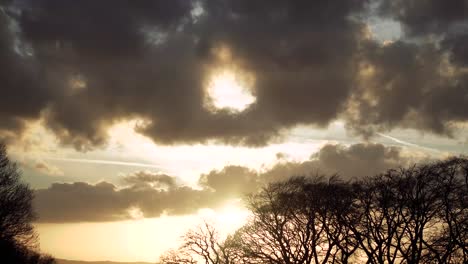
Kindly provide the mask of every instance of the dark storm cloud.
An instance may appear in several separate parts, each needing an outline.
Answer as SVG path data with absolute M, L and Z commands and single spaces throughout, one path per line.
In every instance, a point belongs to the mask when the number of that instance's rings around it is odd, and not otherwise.
M 468 64 L 468 52 L 466 47 L 468 46 L 468 1 L 464 0 L 454 0 L 450 1 L 438 0 L 414 0 L 412 1 L 399 0 L 395 1 L 383 1 L 379 11 L 384 15 L 395 19 L 401 22 L 405 31 L 409 37 L 430 38 L 440 39 L 441 51 L 447 52 L 452 62 L 460 66 L 466 67 Z
M 450 58 L 452 62 L 463 67 L 468 67 L 468 32 L 467 34 L 468 28 L 466 28 L 465 34 L 460 33 L 456 33 L 449 36 L 445 38 L 442 42 L 444 48 L 450 51 Z
M 39 77 L 40 71 L 37 66 L 37 62 L 32 58 L 20 55 L 15 49 L 19 49 L 21 46 L 20 40 L 15 36 L 15 23 L 8 15 L 6 10 L 0 8 L 0 88 L 1 92 L 0 101 L 0 130 L 16 130 L 21 128 L 24 120 L 35 119 L 39 117 L 40 110 L 45 107 L 49 94 L 43 83 Z
M 329 121 L 335 119 L 338 113 L 342 110 L 351 90 L 356 68 L 354 55 L 358 48 L 358 43 L 364 32 L 364 25 L 348 18 L 353 14 L 363 8 L 365 1 L 208 1 L 207 10 L 210 15 L 204 20 L 204 46 L 213 47 L 218 43 L 226 43 L 230 48 L 234 56 L 245 69 L 254 73 L 256 80 L 254 90 L 257 100 L 250 111 L 245 115 L 246 119 L 255 121 L 246 123 L 254 131 L 264 136 L 300 124 L 326 125 Z M 261 143 L 266 138 L 259 138 Z
M 160 143 L 202 142 L 212 138 L 232 144 L 263 145 L 278 134 L 281 129 L 304 123 L 325 125 L 336 116 L 348 96 L 353 76 L 353 54 L 364 25 L 347 18 L 354 12 L 359 11 L 365 1 L 293 1 L 201 1 L 204 11 L 195 21 L 192 15 L 194 1 L 114 1 L 110 2 L 40 0 L 19 2 L 14 7 L 19 10 L 13 16 L 20 30 L 18 34 L 31 48 L 31 57 L 38 61 L 37 68 L 41 70 L 41 79 L 36 83 L 42 83 L 52 92 L 34 112 L 37 116 L 40 110 L 47 126 L 53 130 L 63 142 L 82 149 L 105 143 L 107 126 L 127 118 L 145 118 L 152 124 L 137 129 Z M 216 63 L 215 52 L 221 46 L 226 46 L 232 53 L 238 66 L 256 77 L 254 92 L 257 102 L 244 112 L 235 114 L 222 110 L 214 112 L 205 109 L 203 85 L 207 69 Z
M 385 16 L 393 18 L 400 21 L 408 37 L 429 38 L 439 39 L 441 43 L 441 51 L 447 52 L 451 60 L 457 65 L 468 66 L 468 52 L 466 47 L 468 46 L 468 1 L 464 0 L 454 0 L 450 1 L 438 0 L 415 0 L 411 1 L 399 0 L 394 1 L 382 1 L 379 12 Z
M 176 179 L 171 176 L 142 171 L 134 173 L 124 177 L 125 187 L 119 188 L 112 184 L 103 182 L 94 185 L 82 182 L 70 183 L 56 183 L 45 189 L 40 189 L 36 191 L 35 205 L 42 222 L 116 221 L 132 218 L 131 209 L 136 210 L 146 217 L 157 217 L 164 213 L 171 215 L 191 214 L 202 208 L 216 208 L 233 198 L 241 198 L 248 194 L 256 191 L 266 183 L 281 180 L 294 176 L 332 175 L 338 174 L 345 180 L 362 177 L 379 173 L 391 168 L 408 165 L 419 160 L 417 156 L 412 157 L 404 154 L 401 148 L 395 147 L 386 147 L 380 144 L 356 144 L 348 147 L 341 145 L 326 145 L 306 161 L 302 162 L 289 162 L 281 160 L 274 166 L 268 170 L 259 172 L 240 166 L 227 166 L 220 170 L 214 170 L 200 176 L 199 181 L 202 189 L 196 189 L 176 184 Z M 170 188 L 160 188 L 163 183 Z
M 445 33 L 450 30 L 451 26 L 458 23 L 466 22 L 468 14 L 468 2 L 465 0 L 452 0 L 448 1 L 444 0 L 394 0 L 390 1 L 380 1 L 380 5 L 379 10 L 382 15 L 390 17 L 402 22 L 405 30 L 412 35 L 421 35 L 429 33 Z
M 348 126 L 361 133 L 371 133 L 375 130 L 388 130 L 395 127 L 415 128 L 440 134 L 450 134 L 450 128 L 446 125 L 453 121 L 464 121 L 468 119 L 468 111 L 462 106 L 468 104 L 468 84 L 466 80 L 467 74 L 462 72 L 442 73 L 450 71 L 444 63 L 442 53 L 431 44 L 412 44 L 399 41 L 382 46 L 371 43 L 363 52 L 363 59 L 361 67 L 361 77 L 350 101 L 349 111 L 344 114 L 348 119 Z
M 157 26 L 164 30 L 180 24 L 181 20 L 187 16 L 191 9 L 190 1 L 177 0 L 173 1 L 154 0 L 150 1 L 146 0 L 137 2 L 125 0 L 107 1 L 97 1 L 85 0 L 80 2 L 68 0 L 63 1 L 53 0 L 41 0 L 37 1 L 31 1 L 24 5 L 24 10 L 19 20 L 22 31 L 28 40 L 31 40 L 36 47 L 59 46 L 70 46 L 72 50 L 78 54 L 92 58 L 104 58 L 111 59 L 117 57 L 124 57 L 133 56 L 145 51 L 145 43 L 143 31 L 145 26 Z M 60 51 L 50 51 L 60 56 Z
M 47 125 L 52 128 L 63 142 L 72 144 L 79 148 L 90 147 L 104 143 L 106 139 L 106 127 L 119 119 L 135 117 L 146 117 L 156 122 L 156 117 L 161 127 L 174 126 L 184 122 L 197 104 L 200 92 L 198 88 L 201 64 L 194 57 L 193 45 L 189 35 L 176 33 L 178 27 L 182 26 L 189 17 L 191 6 L 191 1 L 136 1 L 103 1 L 98 3 L 94 1 L 64 1 L 44 0 L 34 2 L 24 10 L 18 19 L 24 38 L 29 41 L 34 49 L 35 57 L 39 59 L 45 71 L 46 82 L 56 90 L 52 101 L 44 113 Z M 158 48 L 154 47 L 149 38 L 150 34 L 171 34 L 170 39 Z M 79 81 L 82 87 L 73 88 L 74 82 Z
M 105 144 L 109 126 L 119 121 L 138 118 L 148 121 L 147 125 L 136 127 L 137 131 L 162 144 L 197 143 L 214 139 L 227 144 L 263 145 L 279 137 L 284 130 L 301 124 L 324 126 L 338 118 L 345 118 L 354 131 L 365 134 L 397 127 L 406 127 L 450 135 L 449 124 L 468 120 L 468 112 L 462 105 L 467 103 L 467 74 L 461 67 L 467 63 L 466 38 L 463 28 L 466 21 L 466 1 L 383 1 L 376 13 L 402 22 L 406 33 L 401 40 L 385 46 L 368 37 L 364 16 L 370 1 L 351 0 L 289 1 L 282 0 L 266 1 L 231 0 L 173 1 L 120 1 L 25 0 L 2 2 L 0 15 L 1 53 L 0 81 L 4 95 L 0 100 L 0 130 L 18 132 L 25 121 L 43 118 L 45 125 L 54 132 L 62 142 L 83 150 Z M 205 87 L 209 71 L 224 63 L 255 76 L 255 83 L 251 90 L 257 100 L 244 112 L 234 113 L 227 110 L 212 111 L 205 108 Z M 227 61 L 219 60 L 219 49 L 228 49 L 232 58 Z M 366 65 L 373 67 L 376 75 L 362 77 L 362 68 Z
M 380 1 L 379 14 L 394 19 L 403 26 L 404 32 L 402 39 L 384 45 L 368 42 L 364 44 L 360 56 L 361 70 L 359 79 L 351 97 L 349 111 L 345 114 L 348 119 L 348 126 L 361 133 L 370 134 L 376 130 L 389 130 L 396 127 L 412 128 L 444 135 L 454 136 L 454 125 L 458 122 L 466 122 L 468 118 L 468 109 L 464 106 L 468 104 L 468 73 L 465 68 L 468 64 L 468 2 L 463 0 L 446 1 L 440 0 L 426 0 L 398 1 Z

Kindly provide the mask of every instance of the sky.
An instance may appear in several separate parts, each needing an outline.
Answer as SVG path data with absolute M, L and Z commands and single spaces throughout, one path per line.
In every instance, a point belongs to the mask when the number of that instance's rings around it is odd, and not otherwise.
M 248 217 L 242 198 L 266 184 L 299 175 L 336 174 L 347 180 L 358 179 L 394 168 L 468 153 L 468 2 L 464 0 L 319 0 L 315 1 L 251 0 L 101 0 L 0 0 L 0 137 L 21 169 L 25 180 L 35 191 L 34 205 L 39 218 L 35 224 L 43 251 L 60 258 L 83 260 L 156 261 L 159 255 L 180 244 L 180 235 L 206 220 L 214 222 L 225 235 L 241 226 Z

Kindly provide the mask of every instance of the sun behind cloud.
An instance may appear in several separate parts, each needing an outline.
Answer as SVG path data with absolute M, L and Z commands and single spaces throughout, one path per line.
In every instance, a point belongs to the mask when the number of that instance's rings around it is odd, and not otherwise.
M 256 99 L 252 94 L 247 86 L 249 81 L 236 75 L 235 71 L 227 70 L 222 70 L 212 75 L 209 81 L 207 89 L 208 104 L 216 109 L 229 109 L 238 112 L 243 111 L 256 101 Z

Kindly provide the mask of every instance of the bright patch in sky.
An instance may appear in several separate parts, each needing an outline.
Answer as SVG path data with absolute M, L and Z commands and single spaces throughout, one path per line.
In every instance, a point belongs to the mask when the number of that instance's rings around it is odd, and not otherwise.
M 213 76 L 210 81 L 207 88 L 208 98 L 209 102 L 214 108 L 219 109 L 227 108 L 239 112 L 245 110 L 250 104 L 254 103 L 256 99 L 249 91 L 247 87 L 243 86 L 243 82 L 234 74 L 236 73 L 226 70 L 218 73 Z
M 58 258 L 76 259 L 93 261 L 100 260 L 123 261 L 139 261 L 156 262 L 161 254 L 168 250 L 177 248 L 182 241 L 182 236 L 190 229 L 198 229 L 205 221 L 214 226 L 221 237 L 226 236 L 242 226 L 246 221 L 249 215 L 248 210 L 242 207 L 238 201 L 232 201 L 217 210 L 209 209 L 200 209 L 198 214 L 181 216 L 164 216 L 157 218 L 138 219 L 125 221 L 111 222 L 52 224 L 36 224 L 36 228 L 40 234 L 41 249 L 45 252 L 53 254 Z M 63 242 L 73 236 L 73 241 L 64 246 Z

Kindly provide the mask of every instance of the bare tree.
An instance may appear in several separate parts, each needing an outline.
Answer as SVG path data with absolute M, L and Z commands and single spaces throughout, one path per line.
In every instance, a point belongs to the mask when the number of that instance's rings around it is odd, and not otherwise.
M 447 161 L 421 165 L 405 169 L 390 170 L 383 174 L 372 177 L 358 183 L 355 190 L 357 197 L 355 204 L 361 209 L 356 211 L 359 221 L 349 224 L 359 242 L 359 251 L 365 255 L 368 263 L 428 263 L 432 262 L 445 263 L 466 263 L 466 258 L 462 261 L 456 255 L 463 254 L 463 248 L 466 248 L 466 237 L 463 237 L 463 226 L 466 226 L 466 191 L 462 191 L 461 164 L 468 164 L 468 159 L 451 159 Z
M 197 262 L 189 252 L 179 249 L 177 250 L 170 250 L 164 253 L 160 258 L 160 263 L 169 264 L 193 264 L 197 263 Z
M 390 264 L 395 263 L 468 263 L 468 158 L 452 158 L 447 160 L 405 168 L 393 169 L 381 174 L 351 183 L 341 181 L 336 177 L 295 177 L 282 182 L 270 183 L 257 193 L 250 195 L 247 201 L 252 214 L 251 219 L 233 235 L 221 241 L 213 228 L 208 225 L 186 234 L 185 242 L 180 251 L 172 255 L 173 263 L 196 263 L 194 255 L 208 264 L 249 263 L 297 264 L 354 263 Z
M 239 263 L 237 252 L 234 248 L 233 238 L 229 237 L 224 240 L 222 240 L 213 225 L 206 222 L 203 225 L 189 231 L 183 236 L 183 245 L 177 250 L 170 251 L 161 257 L 161 262 L 169 264 L 171 263 L 176 264 L 189 264 L 201 262 L 208 264 L 228 264 Z
M 20 173 L 15 163 L 11 162 L 8 157 L 6 151 L 6 147 L 0 143 L 0 262 L 5 263 L 19 263 L 17 264 L 28 263 L 45 264 L 54 263 L 53 257 L 47 256 L 43 256 L 35 251 L 37 244 L 37 237 L 32 224 L 33 221 L 36 217 L 32 208 L 33 192 L 26 183 L 21 182 Z
M 453 158 L 443 162 L 433 164 L 431 168 L 431 174 L 437 175 L 436 192 L 438 193 L 440 205 L 438 209 L 437 216 L 439 220 L 437 227 L 437 231 L 432 234 L 425 243 L 431 252 L 430 259 L 442 263 L 468 263 L 468 172 L 468 160 L 461 158 Z
M 0 240 L 14 240 L 25 245 L 30 245 L 35 242 L 36 236 L 31 222 L 36 218 L 32 208 L 33 193 L 29 186 L 21 182 L 20 178 L 20 174 L 15 163 L 12 163 L 7 156 L 5 146 L 1 144 L 0 149 Z
M 384 174 L 370 178 L 356 185 L 357 198 L 356 204 L 362 209 L 358 211 L 359 219 L 354 225 L 349 226 L 354 231 L 360 245 L 360 251 L 364 252 L 367 259 L 367 263 L 401 263 L 404 259 L 409 260 L 408 254 L 414 254 L 420 256 L 416 250 L 421 238 L 425 223 L 420 223 L 418 214 L 423 213 L 418 206 L 410 197 L 416 187 L 412 185 L 412 177 L 408 178 L 403 177 L 409 172 L 404 170 L 391 170 Z
M 335 177 L 325 181 L 323 177 L 308 178 L 304 177 L 297 177 L 283 182 L 270 184 L 259 193 L 250 197 L 249 203 L 253 216 L 252 221 L 239 231 L 240 241 L 244 242 L 245 256 L 255 263 L 334 263 L 347 262 L 349 258 L 357 248 L 357 244 L 354 240 L 352 232 L 343 223 L 348 210 L 352 210 L 352 197 L 347 184 L 337 181 Z

